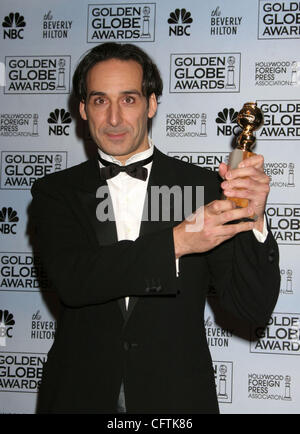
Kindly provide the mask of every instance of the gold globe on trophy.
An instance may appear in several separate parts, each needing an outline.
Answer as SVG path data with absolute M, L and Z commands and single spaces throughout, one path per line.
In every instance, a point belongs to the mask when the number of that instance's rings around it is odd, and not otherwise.
M 238 114 L 237 118 L 237 122 L 242 129 L 242 131 L 237 139 L 237 145 L 235 149 L 230 153 L 229 158 L 228 164 L 229 168 L 233 169 L 237 168 L 240 162 L 256 154 L 252 153 L 252 149 L 255 145 L 256 139 L 253 133 L 260 128 L 263 124 L 264 120 L 262 111 L 257 107 L 256 103 L 249 102 L 244 104 L 243 108 L 241 110 Z M 229 197 L 225 199 L 227 199 L 235 202 L 238 207 L 248 207 L 248 199 Z

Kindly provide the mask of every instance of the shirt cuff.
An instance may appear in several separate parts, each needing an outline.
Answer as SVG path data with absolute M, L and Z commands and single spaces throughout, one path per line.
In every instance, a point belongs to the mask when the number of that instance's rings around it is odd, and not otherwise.
M 256 229 L 253 229 L 253 232 L 258 242 L 264 243 L 268 235 L 268 231 L 267 227 L 266 218 L 264 214 L 264 218 L 263 231 L 261 232 Z

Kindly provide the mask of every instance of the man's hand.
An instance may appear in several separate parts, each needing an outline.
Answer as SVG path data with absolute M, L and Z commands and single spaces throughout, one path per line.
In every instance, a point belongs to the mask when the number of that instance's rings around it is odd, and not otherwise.
M 255 228 L 261 232 L 263 231 L 264 213 L 267 199 L 270 189 L 269 185 L 270 179 L 263 171 L 264 160 L 262 155 L 254 155 L 240 163 L 238 169 L 229 169 L 226 164 L 221 163 L 219 170 L 220 175 L 224 180 L 221 185 L 225 196 L 230 197 L 244 198 L 249 200 L 247 208 L 236 208 L 235 203 L 229 200 L 217 200 L 198 209 L 194 215 L 194 220 L 188 219 L 181 223 L 173 229 L 175 250 L 176 257 L 192 253 L 199 253 L 208 251 L 239 233 L 250 230 Z M 241 222 L 234 224 L 230 224 L 232 221 L 250 217 L 254 215 L 258 216 L 256 222 Z M 202 213 L 203 213 L 203 219 L 196 219 Z
M 220 175 L 224 180 L 221 185 L 225 196 L 229 198 L 231 197 L 244 198 L 249 200 L 249 206 L 253 209 L 254 213 L 257 217 L 254 228 L 262 232 L 263 228 L 264 215 L 267 198 L 270 190 L 269 184 L 271 179 L 264 173 L 264 159 L 262 155 L 255 155 L 244 160 L 239 164 L 238 168 L 229 170 L 226 164 L 221 163 L 219 170 Z
M 253 229 L 255 223 L 251 222 L 242 222 L 235 224 L 225 224 L 233 221 L 252 216 L 254 211 L 252 207 L 242 208 L 237 208 L 234 202 L 227 200 L 216 200 L 198 209 L 194 214 L 194 219 L 188 219 L 176 226 L 173 230 L 175 253 L 176 259 L 186 254 L 206 252 L 210 250 L 225 241 L 231 238 L 238 233 Z M 203 218 L 198 219 L 199 213 L 203 213 Z

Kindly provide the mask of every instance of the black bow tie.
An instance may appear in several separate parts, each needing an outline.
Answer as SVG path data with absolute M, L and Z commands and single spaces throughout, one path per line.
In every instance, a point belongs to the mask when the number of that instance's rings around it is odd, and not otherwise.
M 112 178 L 116 176 L 121 172 L 126 172 L 130 176 L 141 180 L 146 181 L 148 173 L 147 169 L 143 166 L 151 162 L 153 158 L 153 155 L 146 159 L 124 166 L 109 162 L 103 159 L 98 154 L 98 158 L 104 167 L 100 168 L 100 173 L 101 179 L 106 180 Z

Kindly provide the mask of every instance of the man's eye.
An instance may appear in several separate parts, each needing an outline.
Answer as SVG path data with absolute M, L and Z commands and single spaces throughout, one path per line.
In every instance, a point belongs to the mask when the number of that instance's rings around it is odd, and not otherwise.
M 135 102 L 135 99 L 131 96 L 127 96 L 124 98 L 124 102 L 127 104 L 131 104 Z
M 94 100 L 94 104 L 100 105 L 105 103 L 105 99 L 103 97 L 99 97 Z

